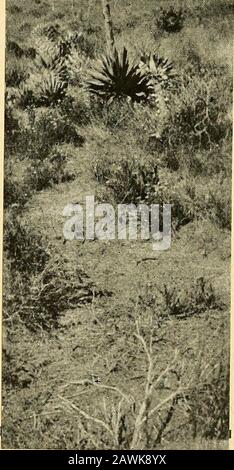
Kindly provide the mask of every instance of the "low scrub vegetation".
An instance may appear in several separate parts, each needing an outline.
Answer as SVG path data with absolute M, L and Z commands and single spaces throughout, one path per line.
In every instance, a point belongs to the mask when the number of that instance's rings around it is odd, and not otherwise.
M 232 7 L 224 0 L 186 2 L 186 9 L 159 0 L 159 10 L 154 10 L 154 2 L 138 0 L 131 6 L 122 0 L 112 3 L 114 41 L 106 43 L 100 2 L 33 1 L 33 6 L 25 0 L 18 7 L 13 0 L 8 0 L 8 16 L 5 105 L 4 264 L 4 328 L 8 345 L 4 352 L 4 378 L 12 409 L 5 411 L 4 442 L 5 447 L 88 449 L 155 449 L 190 441 L 218 447 L 219 441 L 228 439 L 228 354 L 222 343 L 227 340 L 224 317 L 229 307 L 223 279 L 228 273 L 226 244 L 220 252 L 219 239 L 228 241 L 231 224 L 232 77 L 229 57 Z M 62 204 L 79 202 L 90 192 L 100 201 L 114 204 L 172 204 L 172 259 L 167 252 L 148 256 L 148 241 L 116 244 L 86 241 L 72 245 L 62 238 Z M 199 236 L 207 239 L 208 249 L 200 253 L 194 240 Z M 24 350 L 32 344 L 31 364 Z M 190 235 L 196 223 L 201 235 Z M 46 209 L 53 219 L 46 225 Z M 204 227 L 211 227 L 210 233 L 203 234 Z M 38 354 L 47 357 L 38 364 Z M 33 413 L 25 415 L 26 405 Z M 59 222 L 60 233 L 53 227 Z M 20 417 L 15 402 L 21 406 Z M 84 371 L 89 378 L 80 378 Z M 184 254 L 184 239 L 188 250 Z
M 183 9 L 181 8 L 177 10 L 172 6 L 170 8 L 166 9 L 161 9 L 159 15 L 157 13 L 157 25 L 159 29 L 168 33 L 177 33 L 181 31 L 183 27 L 184 23 L 185 15 Z

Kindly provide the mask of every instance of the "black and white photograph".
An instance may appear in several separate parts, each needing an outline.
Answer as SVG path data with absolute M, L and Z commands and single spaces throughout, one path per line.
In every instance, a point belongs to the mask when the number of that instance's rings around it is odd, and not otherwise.
M 5 0 L 5 47 L 4 130 L 2 364 L 1 448 L 7 450 L 64 450 L 77 452 L 71 464 L 90 464 L 103 468 L 102 460 L 84 461 L 79 451 L 123 451 L 114 464 L 164 464 L 162 450 L 224 451 L 230 448 L 231 429 L 230 418 L 231 267 L 233 99 L 233 37 L 234 3 L 228 0 Z M 144 453 L 143 460 L 137 460 L 140 455 L 130 453 L 137 450 Z

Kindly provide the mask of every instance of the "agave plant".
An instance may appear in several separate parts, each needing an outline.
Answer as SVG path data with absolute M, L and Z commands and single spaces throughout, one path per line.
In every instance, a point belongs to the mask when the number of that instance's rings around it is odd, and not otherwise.
M 84 59 L 78 47 L 82 35 L 77 33 L 69 33 L 65 36 L 61 36 L 59 41 L 52 41 L 48 38 L 44 38 L 40 42 L 37 47 L 37 51 L 38 53 L 35 61 L 34 62 L 37 70 L 39 71 L 45 69 L 55 72 L 59 78 L 65 81 L 69 82 L 70 78 L 72 81 L 74 77 L 69 75 L 73 75 L 73 71 L 79 69 L 82 62 L 83 65 Z M 75 64 L 75 60 L 77 60 L 77 67 Z
M 44 39 L 45 37 L 50 40 L 50 41 L 55 42 L 57 41 L 61 34 L 61 28 L 59 24 L 38 24 L 33 30 L 32 34 L 38 41 L 39 42 L 42 38 Z
M 19 87 L 19 103 L 22 107 L 26 107 L 31 105 L 38 106 L 54 106 L 61 100 L 65 97 L 67 89 L 67 82 L 62 80 L 54 71 L 46 70 L 41 73 L 32 73 L 29 79 Z
M 79 83 L 83 83 L 85 79 L 85 75 L 89 61 L 88 60 L 81 52 L 73 48 L 70 54 L 65 61 L 65 65 L 66 65 L 69 83 L 73 84 L 74 85 Z
M 181 31 L 183 27 L 184 23 L 184 19 L 185 19 L 183 10 L 181 9 L 177 10 L 173 7 L 171 6 L 168 10 L 162 9 L 161 10 L 159 17 L 157 20 L 158 28 L 169 33 L 175 33 Z
M 32 88 L 31 84 L 27 82 L 22 82 L 19 87 L 18 90 L 18 102 L 20 107 L 25 108 L 30 107 L 28 106 L 34 105 L 35 101 L 34 91 Z
M 154 54 L 143 54 L 141 57 L 140 68 L 144 74 L 148 74 L 154 86 L 159 85 L 163 88 L 168 88 L 175 84 L 176 77 L 176 73 L 173 64 L 166 58 L 161 57 L 157 54 Z
M 38 87 L 38 93 L 39 97 L 40 105 L 50 106 L 55 104 L 59 101 L 63 99 L 66 94 L 67 88 L 67 82 L 60 79 L 56 74 L 51 71 L 43 79 Z
M 114 98 L 129 97 L 132 101 L 139 102 L 145 100 L 149 97 L 153 90 L 149 75 L 145 73 L 140 69 L 138 64 L 130 63 L 127 51 L 125 47 L 122 52 L 118 53 L 116 48 L 112 54 L 103 56 L 103 57 L 100 61 L 100 65 L 90 73 L 90 76 L 87 80 L 87 87 L 90 92 L 97 95 L 110 103 Z
M 81 33 L 70 33 L 69 31 L 69 33 L 62 37 L 58 44 L 60 55 L 60 56 L 65 57 L 66 57 L 70 54 L 73 49 L 77 49 L 83 37 L 83 34 Z
M 21 58 L 24 54 L 24 50 L 22 48 L 17 42 L 13 41 L 7 41 L 7 48 L 8 52 L 13 53 L 17 58 Z

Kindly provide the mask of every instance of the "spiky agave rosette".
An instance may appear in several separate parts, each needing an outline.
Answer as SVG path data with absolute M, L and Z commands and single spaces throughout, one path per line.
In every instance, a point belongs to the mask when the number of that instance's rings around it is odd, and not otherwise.
M 158 53 L 150 53 L 148 54 L 144 53 L 141 57 L 139 67 L 144 74 L 148 76 L 153 90 L 151 98 L 151 103 L 155 106 L 157 115 L 161 117 L 159 122 L 158 120 L 157 131 L 150 136 L 155 137 L 160 139 L 163 131 L 164 126 L 168 119 L 169 115 L 170 92 L 176 87 L 177 83 L 177 75 L 173 63 L 169 61 L 169 59 L 161 57 Z
M 151 81 L 154 86 L 159 85 L 165 89 L 171 88 L 175 85 L 176 81 L 176 72 L 173 63 L 169 61 L 169 59 L 161 57 L 159 54 L 153 53 L 148 54 L 144 53 L 141 57 L 141 60 L 139 66 L 142 72 L 150 77 Z
M 153 92 L 153 87 L 149 75 L 139 68 L 139 64 L 135 63 L 129 59 L 127 49 L 124 47 L 123 51 L 119 52 L 115 49 L 112 54 L 104 55 L 98 62 L 98 63 L 89 74 L 86 81 L 86 85 L 89 91 L 90 92 L 98 96 L 109 103 L 113 101 L 116 98 L 121 98 L 126 97 L 135 102 L 139 102 L 147 100 Z
M 20 102 L 25 106 L 32 104 L 36 106 L 46 106 L 55 105 L 65 97 L 69 85 L 80 83 L 82 80 L 82 72 L 84 67 L 85 59 L 79 48 L 80 41 L 82 37 L 81 33 L 69 33 L 62 31 L 59 25 L 51 25 L 43 27 L 39 25 L 34 31 L 31 38 L 36 38 L 36 58 L 31 62 L 28 79 L 19 87 Z

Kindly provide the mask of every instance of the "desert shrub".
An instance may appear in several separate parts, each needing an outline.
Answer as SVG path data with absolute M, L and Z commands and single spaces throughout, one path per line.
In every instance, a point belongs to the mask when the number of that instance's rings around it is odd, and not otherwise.
M 22 60 L 25 58 L 31 59 L 35 59 L 36 55 L 36 49 L 32 47 L 27 47 L 24 45 L 20 46 L 17 42 L 9 40 L 7 40 L 7 50 L 9 54 L 10 52 L 11 59 L 12 61 L 12 56 L 16 58 L 20 58 Z M 22 31 L 23 30 L 29 30 L 30 32 L 30 26 L 27 22 L 21 26 Z M 25 64 L 27 62 L 23 61 L 24 65 Z
M 171 204 L 172 222 L 172 226 L 174 230 L 178 230 L 183 226 L 195 219 L 208 219 L 218 226 L 223 229 L 231 229 L 231 192 L 228 178 L 221 180 L 213 179 L 204 182 L 203 178 L 194 178 L 183 172 L 181 176 L 174 172 L 170 172 L 164 169 L 159 169 L 159 181 L 154 192 L 152 202 L 160 204 Z
M 9 88 L 6 90 L 5 97 L 5 146 L 13 146 L 13 144 L 12 140 L 13 140 L 16 133 L 20 128 L 20 124 L 17 116 L 15 112 L 16 105 L 18 94 L 17 95 L 17 90 L 14 88 Z
M 225 140 L 222 145 L 215 147 L 209 151 L 203 153 L 199 155 L 202 160 L 201 169 L 204 175 L 208 175 L 213 176 L 217 174 L 223 175 L 224 178 L 228 178 L 230 176 L 231 172 L 232 159 L 231 158 L 232 151 L 231 150 L 231 142 Z
M 72 121 L 73 125 L 76 124 L 80 126 L 86 125 L 95 119 L 95 112 L 93 108 L 92 103 L 88 94 L 82 87 L 70 87 L 67 96 L 60 105 L 60 109 L 63 114 Z
M 58 107 L 54 108 L 47 108 L 44 107 L 36 109 L 32 108 L 26 111 L 18 113 L 20 118 L 25 117 L 25 125 L 21 126 L 14 135 L 13 143 L 17 150 L 21 153 L 23 158 L 36 159 L 42 160 L 48 157 L 52 146 L 56 144 L 67 143 L 72 143 L 75 145 L 81 145 L 84 141 L 83 137 L 79 135 L 76 125 L 72 122 L 71 118 Z
M 170 104 L 170 98 L 171 94 L 168 90 L 165 94 L 162 90 L 155 95 L 155 101 L 154 106 L 149 106 L 142 104 L 133 105 L 134 107 L 129 114 L 127 125 L 129 133 L 134 139 L 137 145 L 147 153 L 153 154 L 157 160 L 161 154 L 161 162 L 164 166 L 166 150 L 166 143 L 163 139 L 163 134 L 165 126 L 169 125 L 168 122 L 170 114 L 170 110 L 168 106 L 168 101 Z M 177 167 L 172 169 L 177 169 Z
M 67 143 L 72 143 L 76 145 L 81 145 L 84 139 L 79 135 L 76 127 L 73 123 L 70 117 L 62 113 L 62 111 L 58 108 L 52 109 L 54 108 L 48 109 L 42 108 L 35 111 L 34 118 L 33 126 L 29 131 L 33 136 L 32 140 L 34 140 L 39 133 L 41 141 L 43 139 L 44 143 L 48 146 L 55 144 L 66 142 Z M 34 142 L 31 144 L 34 145 Z
M 163 303 L 165 311 L 170 315 L 175 315 L 179 317 L 185 317 L 204 312 L 210 309 L 220 308 L 221 304 L 217 296 L 211 283 L 209 283 L 204 277 L 200 277 L 187 286 L 183 283 L 173 286 L 164 285 L 164 288 L 162 292 L 163 296 Z
M 150 202 L 161 205 L 166 204 L 170 204 L 171 206 L 172 226 L 173 230 L 178 230 L 183 226 L 194 220 L 197 216 L 196 206 L 194 204 L 194 198 L 195 184 L 193 180 L 186 175 L 182 176 L 164 169 L 159 169 L 159 181 L 155 189 L 155 191 L 151 196 Z
M 159 169 L 159 179 L 153 199 L 155 203 L 164 204 L 171 204 L 172 220 L 172 226 L 175 231 L 195 219 L 208 219 L 221 228 L 230 230 L 231 226 L 231 191 L 228 178 L 212 179 L 205 181 L 201 178 L 193 178 L 184 172 L 181 176 L 174 172 L 168 172 L 168 170 Z
M 184 25 L 185 16 L 184 12 L 182 8 L 177 10 L 172 6 L 168 9 L 162 9 L 161 7 L 159 14 L 157 12 L 157 25 L 160 30 L 169 33 L 176 33 L 182 30 L 182 29 Z
M 23 304 L 21 308 L 21 317 L 27 321 L 26 315 L 28 315 L 28 307 L 31 305 L 32 318 L 28 319 L 34 326 L 39 325 L 47 329 L 56 325 L 58 319 L 62 312 L 69 309 L 76 308 L 84 303 L 91 302 L 98 291 L 92 282 L 79 265 L 75 267 L 70 264 L 70 260 L 60 254 L 54 256 L 41 274 L 33 279 L 28 294 L 26 306 Z
M 12 54 L 16 56 L 15 57 L 21 58 L 24 54 L 23 48 L 15 41 L 9 40 L 7 42 L 7 51 Z
M 114 158 L 105 153 L 95 159 L 94 170 L 95 176 L 99 182 L 103 184 L 103 188 L 102 198 L 106 200 L 112 198 L 115 202 L 119 203 L 123 202 L 137 204 L 144 201 L 148 204 L 158 204 L 162 207 L 163 204 L 171 204 L 172 218 L 172 225 L 174 230 L 178 230 L 181 226 L 185 225 L 200 216 L 200 206 L 194 202 L 196 193 L 195 190 L 195 182 L 185 175 L 183 176 L 173 172 L 163 169 L 158 166 L 158 161 L 152 156 L 139 153 L 132 155 L 132 149 L 129 153 L 119 154 Z
M 13 205 L 20 210 L 24 207 L 31 195 L 31 190 L 29 186 L 26 181 L 17 178 L 13 171 L 12 165 L 13 165 L 11 161 L 9 161 L 8 155 L 5 155 L 4 174 L 4 207 L 6 208 Z
M 220 0 L 217 0 L 215 3 L 208 1 L 200 3 L 200 2 L 195 5 L 194 4 L 194 8 L 189 8 L 189 14 L 198 16 L 199 20 L 203 22 L 203 25 L 206 21 L 210 23 L 212 17 L 218 18 L 216 17 L 221 17 L 226 16 L 229 14 L 233 15 L 234 11 L 234 8 L 232 2 Z
M 167 90 L 166 94 L 162 94 L 160 105 L 153 108 L 136 105 L 134 115 L 130 123 L 131 133 L 136 136 L 137 144 L 158 157 L 162 166 L 166 166 L 172 170 L 187 169 L 195 175 L 201 174 L 214 173 L 221 171 L 227 174 L 230 170 L 231 115 L 230 108 L 232 85 L 223 67 L 218 68 L 211 65 L 203 66 L 199 57 L 194 59 L 178 86 L 176 90 Z
M 44 269 L 45 265 L 49 258 L 49 252 L 41 235 L 34 229 L 22 221 L 21 217 L 15 209 L 6 214 L 4 224 L 4 249 L 7 257 L 8 257 L 10 265 L 12 271 L 18 271 L 24 275 L 35 274 L 42 271 Z
M 222 175 L 223 178 L 227 178 L 231 173 L 231 142 L 224 141 L 219 145 L 215 145 L 208 149 L 204 149 L 188 152 L 186 149 L 182 149 L 176 153 L 169 151 L 156 152 L 159 157 L 161 166 L 171 168 L 169 169 L 184 172 L 188 172 L 193 176 L 213 177 L 216 175 Z M 152 149 L 152 152 L 154 152 L 155 141 L 151 140 L 146 147 L 148 149 Z
M 17 5 L 13 5 L 11 6 L 10 6 L 9 10 L 10 14 L 14 15 L 15 14 L 19 14 L 22 10 L 23 9 L 19 6 Z
M 227 440 L 229 437 L 229 405 L 230 393 L 229 395 L 230 372 L 227 359 L 227 353 L 222 350 L 221 349 L 218 361 L 213 368 L 211 378 L 207 381 L 203 381 L 200 386 L 194 388 L 191 392 L 188 398 L 189 408 L 189 419 L 192 429 L 193 436 L 194 440 L 197 436 L 201 436 L 207 439 L 220 439 Z
M 208 218 L 214 223 L 222 229 L 226 229 L 231 230 L 231 187 L 229 179 L 220 177 L 220 178 L 207 182 L 207 185 L 203 185 L 197 188 L 196 193 L 194 197 L 194 205 L 196 206 L 196 210 L 200 215 L 200 217 Z
M 173 100 L 170 104 L 170 116 L 164 128 L 159 145 L 168 151 L 174 152 L 182 146 L 189 152 L 195 149 L 209 149 L 213 146 L 221 143 L 231 135 L 231 120 L 227 111 L 230 106 L 230 101 L 232 86 L 230 81 L 221 69 L 209 68 L 204 67 L 203 72 L 199 75 L 185 77 L 179 94 L 173 94 Z
M 96 28 L 92 33 L 93 29 L 88 27 L 86 27 L 80 39 L 79 46 L 80 51 L 87 57 L 93 60 L 95 56 L 97 51 L 99 52 L 103 44 L 102 45 L 102 40 L 100 37 L 100 30 L 102 34 L 102 28 Z M 99 33 L 99 37 L 96 36 L 96 33 Z
M 59 183 L 72 180 L 75 178 L 75 173 L 67 168 L 67 162 L 69 158 L 69 153 L 67 153 L 65 149 L 58 146 L 56 146 L 50 151 L 49 155 L 42 159 L 38 158 L 32 159 L 28 168 L 26 180 L 29 186 L 38 191 L 52 186 Z
M 134 109 L 131 103 L 125 98 L 113 100 L 112 102 L 108 103 L 104 102 L 95 96 L 90 96 L 90 110 L 89 114 L 91 122 L 97 125 L 100 125 L 100 122 L 111 131 L 118 130 L 128 130 L 130 125 L 131 120 L 134 115 Z
M 209 215 L 210 219 L 214 221 L 222 229 L 226 228 L 231 231 L 231 188 L 225 188 L 225 192 L 222 191 L 222 186 L 217 189 L 210 190 L 208 194 L 207 209 L 209 211 Z
M 18 87 L 22 81 L 23 82 L 27 77 L 27 62 L 22 59 L 19 60 L 13 57 L 14 58 L 9 58 L 6 63 L 5 81 L 7 87 Z
M 123 156 L 112 162 L 102 157 L 101 159 L 96 161 L 95 168 L 95 175 L 99 182 L 104 183 L 107 190 L 107 194 L 110 194 L 116 202 L 137 203 L 152 199 L 152 194 L 155 194 L 155 189 L 158 183 L 158 171 L 157 166 L 153 160 L 147 159 L 142 155 L 127 157 Z
M 16 270 L 12 270 L 12 266 L 5 271 L 5 282 L 7 282 L 7 286 L 4 292 L 5 319 L 13 324 L 13 325 L 20 321 L 30 330 L 35 331 L 42 328 L 48 330 L 57 326 L 59 318 L 63 311 L 81 306 L 82 304 L 92 302 L 95 296 L 104 295 L 106 294 L 96 287 L 80 266 L 73 266 L 68 258 L 63 255 L 54 253 L 46 262 L 46 263 L 40 271 L 23 273 Z M 33 259 L 29 258 L 32 264 Z
M 54 253 L 52 254 L 47 242 L 38 231 L 23 220 L 22 214 L 18 215 L 18 211 L 14 209 L 8 212 L 5 217 L 4 234 L 5 268 L 4 290 L 5 319 L 13 322 L 19 318 L 29 328 L 34 330 L 39 327 L 48 328 L 54 325 L 62 311 L 76 307 L 88 301 L 92 301 L 95 295 L 104 295 L 104 292 L 96 288 L 80 266 L 72 265 L 69 259 L 64 255 Z
M 71 143 L 77 145 L 81 145 L 84 139 L 79 135 L 76 126 L 64 110 L 43 108 L 33 109 L 26 111 L 20 111 L 11 106 L 8 111 L 8 120 L 10 124 L 6 140 L 6 151 L 11 155 L 17 153 L 18 158 L 25 162 L 27 169 L 26 174 L 21 182 L 15 180 L 15 193 L 13 180 L 9 175 L 9 182 L 6 177 L 5 196 L 10 205 L 16 198 L 17 191 L 22 203 L 32 190 L 40 190 L 58 183 L 71 180 L 75 177 L 74 171 L 68 168 L 71 152 L 67 147 L 60 144 Z
M 100 52 L 104 52 L 105 38 L 104 32 L 102 27 L 99 23 L 98 18 L 94 15 L 91 21 L 85 14 L 84 16 L 80 11 L 79 19 L 74 19 L 69 23 L 69 27 L 73 33 L 81 30 L 82 34 L 80 38 L 79 47 L 81 51 L 88 57 L 94 59 Z
M 32 37 L 37 41 L 39 41 L 46 37 L 48 39 L 53 42 L 55 42 L 60 38 L 61 34 L 61 27 L 59 23 L 53 23 L 41 24 L 41 23 L 35 27 L 32 32 Z

